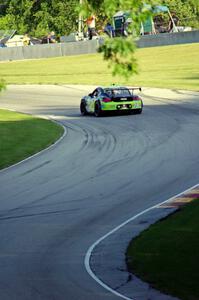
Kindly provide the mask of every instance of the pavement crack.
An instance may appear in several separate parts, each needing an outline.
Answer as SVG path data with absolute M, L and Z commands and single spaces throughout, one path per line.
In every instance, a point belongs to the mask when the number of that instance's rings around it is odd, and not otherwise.
M 116 287 L 115 286 L 114 290 L 118 290 L 123 287 L 131 281 L 133 280 L 133 275 L 129 273 L 128 274 L 126 281 L 122 283 Z M 121 270 L 124 271 L 126 270 Z

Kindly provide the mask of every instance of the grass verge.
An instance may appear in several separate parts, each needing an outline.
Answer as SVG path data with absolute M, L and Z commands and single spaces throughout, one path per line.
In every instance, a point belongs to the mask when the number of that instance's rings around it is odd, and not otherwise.
M 178 297 L 183 300 L 194 300 L 199 299 L 199 271 L 199 217 L 198 219 L 199 211 L 198 199 L 180 209 L 179 211 L 165 219 L 151 226 L 139 236 L 131 242 L 127 250 L 128 264 L 129 270 L 136 274 L 145 281 L 149 282 L 153 287 L 164 292 Z
M 0 67 L 0 78 L 4 78 L 8 84 L 84 84 L 105 85 L 115 83 L 134 85 L 178 89 L 199 90 L 199 62 L 198 58 L 199 48 L 199 43 L 190 44 L 158 47 L 138 49 L 136 53 L 139 65 L 139 75 L 135 75 L 127 82 L 118 77 L 112 77 L 110 68 L 108 69 L 107 64 L 103 59 L 101 54 L 71 56 L 43 59 L 5 62 L 1 62 Z
M 63 133 L 63 128 L 55 123 L 48 120 L 40 119 L 29 115 L 8 111 L 0 109 L 0 135 L 1 139 L 0 146 L 0 169 L 4 168 L 20 161 L 47 147 L 55 142 Z

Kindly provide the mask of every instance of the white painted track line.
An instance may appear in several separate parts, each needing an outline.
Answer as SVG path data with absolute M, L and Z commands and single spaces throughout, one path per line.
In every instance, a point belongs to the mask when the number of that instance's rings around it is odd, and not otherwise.
M 85 267 L 89 275 L 100 285 L 108 291 L 117 296 L 123 299 L 130 300 L 135 300 L 137 299 L 130 298 L 117 292 L 107 285 L 95 275 L 90 266 L 90 261 L 92 254 L 92 253 L 96 246 L 100 244 L 100 242 L 101 242 L 120 229 L 140 216 L 152 210 L 165 203 L 171 202 L 177 197 L 181 196 L 181 195 L 186 193 L 199 186 L 199 184 L 197 184 L 180 193 L 164 201 L 141 212 L 130 218 L 103 236 L 90 246 L 86 254 L 84 262 Z
M 56 142 L 52 144 L 48 147 L 22 160 L 12 165 L 7 167 L 0 170 L 0 173 L 4 172 L 23 163 L 33 158 L 50 149 L 53 147 L 55 147 L 58 143 L 62 141 L 66 135 L 67 131 L 65 126 L 62 123 L 50 118 L 51 117 L 47 118 L 46 116 L 38 116 L 40 118 L 46 119 L 56 123 L 56 124 L 60 125 L 64 129 L 64 133 L 63 134 Z M 15 111 L 17 110 L 13 110 L 9 109 L 11 111 Z M 33 115 L 36 117 L 38 117 L 37 116 Z M 26 114 L 28 114 L 27 112 Z

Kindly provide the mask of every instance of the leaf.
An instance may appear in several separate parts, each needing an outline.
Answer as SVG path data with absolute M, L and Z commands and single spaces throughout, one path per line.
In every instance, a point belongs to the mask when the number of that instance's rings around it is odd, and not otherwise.
M 5 81 L 1 79 L 0 82 L 0 92 L 6 89 L 6 85 Z
M 113 71 L 112 70 L 113 75 L 118 75 L 123 77 L 127 80 L 133 75 L 131 74 L 136 74 L 138 73 L 137 66 L 137 62 L 135 58 L 135 53 L 136 47 L 135 42 L 132 37 L 128 37 L 130 38 L 121 38 L 107 39 L 104 43 L 104 44 L 100 46 L 99 51 L 101 53 L 103 53 L 103 59 L 109 62 L 109 67 L 112 67 Z

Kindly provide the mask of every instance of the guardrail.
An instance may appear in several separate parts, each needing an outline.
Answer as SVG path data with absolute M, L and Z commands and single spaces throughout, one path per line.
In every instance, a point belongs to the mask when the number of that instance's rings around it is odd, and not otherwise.
M 160 46 L 173 45 L 180 44 L 195 43 L 199 43 L 199 31 L 197 30 L 195 31 L 180 32 L 174 33 L 165 33 L 154 35 L 146 35 L 141 37 L 137 42 L 137 44 L 138 48 L 151 47 Z
M 27 46 L 10 47 L 0 48 L 0 61 L 10 61 L 15 60 L 32 59 L 36 59 L 54 57 L 64 56 L 71 55 L 78 55 L 83 54 L 96 53 L 99 43 L 96 39 L 91 41 L 71 42 L 67 43 L 47 44 L 43 44 Z
M 103 40 L 99 40 L 85 41 L 77 42 L 73 42 L 53 44 L 48 44 L 36 45 L 20 47 L 14 47 L 0 48 L 0 61 L 7 61 L 29 59 L 36 59 L 54 57 L 74 55 L 87 54 L 92 53 L 96 53 L 99 46 L 99 44 L 103 42 Z M 199 43 L 199 30 L 195 31 L 186 32 L 170 33 L 166 33 L 155 35 L 150 35 L 142 36 L 137 42 L 138 48 L 159 46 L 179 44 L 194 43 Z

